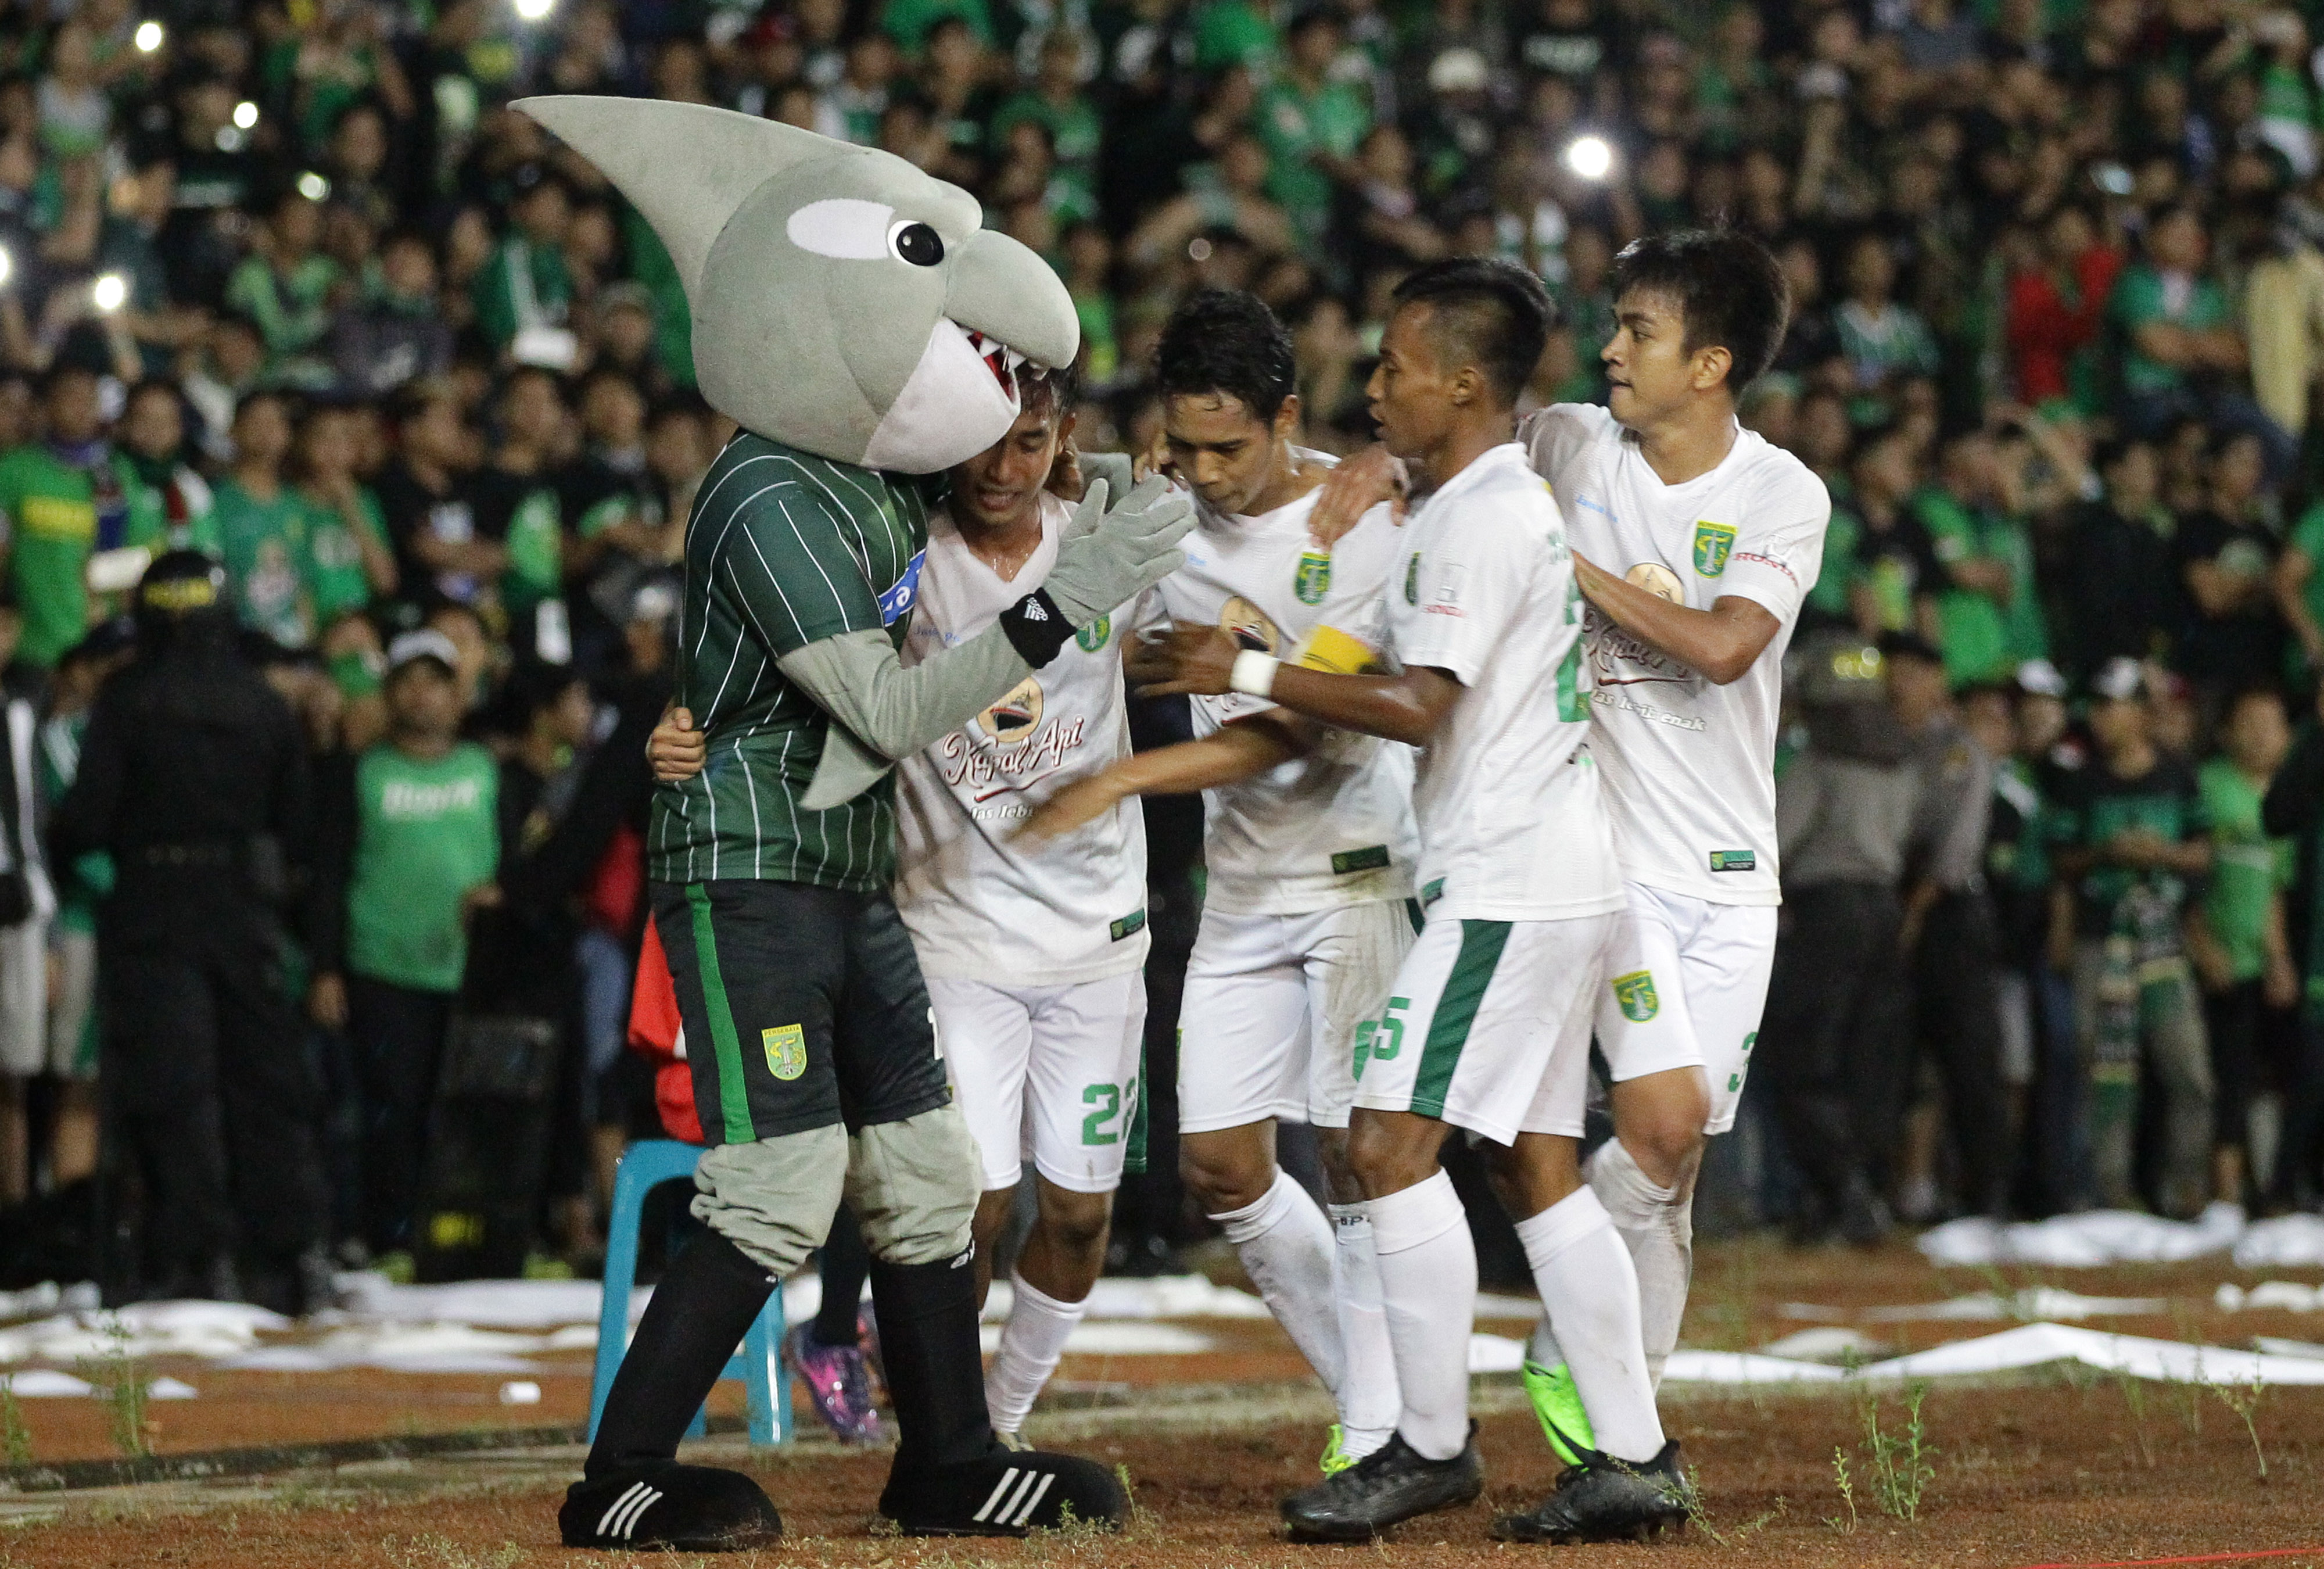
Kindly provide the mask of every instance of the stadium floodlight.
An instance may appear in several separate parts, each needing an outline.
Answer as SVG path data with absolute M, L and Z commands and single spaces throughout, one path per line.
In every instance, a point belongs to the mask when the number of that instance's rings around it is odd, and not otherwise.
M 139 52 L 149 54 L 158 51 L 164 42 L 166 34 L 163 24 L 158 21 L 149 19 L 141 23 L 134 31 L 133 37 L 134 45 Z
M 331 188 L 329 180 L 320 173 L 310 170 L 299 174 L 295 183 L 298 192 L 310 201 L 320 202 L 328 197 Z
M 5 247 L 0 247 L 0 287 L 5 287 L 9 281 L 13 273 L 13 257 Z
M 1582 179 L 1594 181 L 1604 180 L 1610 171 L 1613 162 L 1613 150 L 1607 141 L 1597 135 L 1586 135 L 1576 138 L 1566 149 L 1563 160 L 1569 169 Z
M 520 19 L 528 23 L 537 23 L 545 19 L 554 8 L 555 0 L 513 0 L 515 13 Z
M 235 105 L 232 116 L 235 126 L 245 132 L 254 128 L 258 122 L 260 111 L 254 102 L 244 100 Z
M 125 302 L 127 295 L 126 279 L 119 272 L 108 272 L 99 276 L 92 286 L 92 300 L 98 311 L 108 314 L 119 310 Z

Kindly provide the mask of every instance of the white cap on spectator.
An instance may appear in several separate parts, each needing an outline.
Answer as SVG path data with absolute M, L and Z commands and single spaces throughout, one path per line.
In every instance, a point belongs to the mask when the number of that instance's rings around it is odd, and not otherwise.
M 2052 661 L 2045 658 L 2037 658 L 2022 662 L 2015 674 L 2015 684 L 2025 693 L 2054 698 L 2064 698 L 2069 693 L 2069 684 Z
M 399 634 L 390 644 L 387 654 L 388 671 L 391 675 L 415 660 L 425 658 L 437 660 L 448 671 L 457 671 L 459 661 L 458 649 L 447 635 L 433 628 L 423 627 Z
M 2107 660 L 2094 675 L 2091 681 L 2092 692 L 2101 697 L 2113 700 L 2126 700 L 2136 698 L 2144 695 L 2144 671 L 2139 661 L 2124 656 L 2117 656 Z
M 1489 68 L 1483 56 L 1476 50 L 1465 46 L 1444 49 L 1435 56 L 1427 71 L 1426 85 L 1432 92 L 1484 91 L 1489 86 Z

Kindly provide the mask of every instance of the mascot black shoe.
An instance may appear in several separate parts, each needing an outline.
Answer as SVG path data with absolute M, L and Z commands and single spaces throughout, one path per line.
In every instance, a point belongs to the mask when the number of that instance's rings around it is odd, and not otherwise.
M 770 1546 L 780 1537 L 782 1527 L 779 1513 L 755 1481 L 738 1472 L 660 1461 L 645 1462 L 573 1484 L 559 1512 L 560 1536 L 566 1547 L 702 1552 L 735 1551 Z
M 1071 1522 L 1114 1531 L 1127 1523 L 1130 1497 L 1114 1474 L 1097 1463 L 1078 1457 L 1031 1450 L 1010 1451 L 996 1444 L 988 1458 L 962 1465 L 896 1468 L 880 1499 L 879 1511 L 907 1536 L 1024 1537 L 1031 1530 L 1059 1527 Z

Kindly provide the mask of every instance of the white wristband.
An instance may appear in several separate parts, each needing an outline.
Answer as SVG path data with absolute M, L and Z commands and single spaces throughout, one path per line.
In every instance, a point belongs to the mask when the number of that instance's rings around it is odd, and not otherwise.
M 1271 696 L 1272 684 L 1281 662 L 1262 651 L 1247 650 L 1238 653 L 1231 668 L 1229 685 L 1231 691 L 1260 698 Z

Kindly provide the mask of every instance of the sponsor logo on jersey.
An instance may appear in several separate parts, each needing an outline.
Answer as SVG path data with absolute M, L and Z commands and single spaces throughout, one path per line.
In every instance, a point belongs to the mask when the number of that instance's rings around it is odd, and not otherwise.
M 1354 872 L 1387 868 L 1390 863 L 1390 853 L 1385 844 L 1334 853 L 1330 860 L 1333 875 L 1343 875 Z
M 878 596 L 883 625 L 890 625 L 908 613 L 918 601 L 918 580 L 924 564 L 926 552 L 924 549 L 913 556 L 898 580 Z
M 1677 575 L 1660 562 L 1647 561 L 1635 564 L 1625 576 L 1628 582 L 1669 603 L 1683 604 L 1683 590 Z
M 1045 705 L 1044 692 L 1037 678 L 1029 676 L 1001 698 L 977 716 L 976 725 L 985 734 L 998 741 L 1011 742 L 1028 736 L 1040 725 Z
M 1094 653 L 1102 650 L 1109 640 L 1111 631 L 1110 615 L 1101 615 L 1094 623 L 1075 632 L 1075 641 L 1086 651 Z
M 1756 871 L 1756 853 L 1751 850 L 1711 851 L 1709 856 L 1710 871 L 1716 873 Z
M 1310 605 L 1320 605 L 1327 595 L 1331 582 L 1332 560 L 1329 552 L 1311 546 L 1303 551 L 1295 572 L 1294 592 L 1301 603 Z
M 794 1024 L 761 1029 L 761 1041 L 768 1069 L 775 1079 L 787 1082 L 798 1080 L 805 1071 L 807 1059 L 803 1027 Z
M 1123 917 L 1109 922 L 1110 941 L 1118 942 L 1144 929 L 1147 923 L 1147 910 L 1141 908 Z
M 1240 649 L 1279 656 L 1281 639 L 1278 630 L 1271 619 L 1253 603 L 1239 595 L 1228 597 L 1222 608 L 1218 624 L 1233 637 Z
M 1633 1023 L 1645 1023 L 1655 1018 L 1659 1011 L 1658 998 L 1650 971 L 1640 970 L 1612 978 L 1609 983 L 1625 1018 Z
M 1416 605 L 1418 599 L 1418 582 L 1421 555 L 1416 549 L 1409 555 L 1404 584 L 1403 592 L 1406 602 L 1408 605 Z
M 1593 685 L 1600 688 L 1644 683 L 1688 683 L 1696 679 L 1694 672 L 1624 629 L 1592 605 L 1586 612 L 1584 632 L 1594 676 Z
M 1693 538 L 1692 553 L 1694 568 L 1700 576 L 1716 577 L 1723 573 L 1736 538 L 1735 526 L 1698 520 Z

